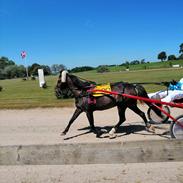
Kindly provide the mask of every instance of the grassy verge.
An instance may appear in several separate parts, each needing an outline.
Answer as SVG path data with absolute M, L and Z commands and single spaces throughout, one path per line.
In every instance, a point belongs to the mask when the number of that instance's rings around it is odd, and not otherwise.
M 46 78 L 46 79 L 48 86 L 46 89 L 40 88 L 39 85 L 38 80 L 34 81 L 30 80 L 26 81 L 21 80 L 23 79 L 18 79 L 4 80 L 0 81 L 0 85 L 4 87 L 3 88 L 2 92 L 0 92 L 0 109 L 4 109 L 4 108 L 8 109 L 13 108 L 23 109 L 27 108 L 44 107 L 63 107 L 72 106 L 73 104 L 73 99 L 65 100 L 57 100 L 54 93 L 54 88 L 56 81 L 56 77 L 51 76 Z
M 45 78 L 48 86 L 45 90 L 39 87 L 38 80 L 32 81 L 33 80 L 25 81 L 21 79 L 1 80 L 0 85 L 3 89 L 0 93 L 0 109 L 22 109 L 40 107 L 70 107 L 74 105 L 74 99 L 60 100 L 56 99 L 54 92 L 54 88 L 57 81 L 57 76 L 50 76 Z M 173 79 L 178 80 L 183 77 L 183 68 L 177 69 L 166 69 L 148 70 L 132 71 L 114 72 L 102 73 L 104 74 L 98 73 L 93 72 L 95 71 L 78 73 L 77 75 L 83 78 L 95 81 L 98 83 L 102 83 L 122 81 L 131 82 L 152 82 L 169 81 Z M 148 92 L 153 92 L 162 89 L 166 88 L 158 85 L 144 85 L 144 86 Z

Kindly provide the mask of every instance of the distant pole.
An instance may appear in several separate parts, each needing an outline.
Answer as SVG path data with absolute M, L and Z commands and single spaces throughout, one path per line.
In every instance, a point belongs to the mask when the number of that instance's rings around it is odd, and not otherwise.
M 21 54 L 22 59 L 24 59 L 25 63 L 26 73 L 27 77 L 27 81 L 29 79 L 28 70 L 28 66 L 26 62 L 26 55 L 27 55 L 25 51 L 22 51 Z
M 28 70 L 28 66 L 26 62 L 26 58 L 24 59 L 25 61 L 25 65 L 26 69 L 27 81 L 29 79 Z

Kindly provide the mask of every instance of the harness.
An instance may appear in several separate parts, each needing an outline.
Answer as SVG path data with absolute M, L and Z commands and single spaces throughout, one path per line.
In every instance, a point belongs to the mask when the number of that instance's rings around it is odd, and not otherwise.
M 100 84 L 93 87 L 90 87 L 85 96 L 87 97 L 87 101 L 89 105 L 95 105 L 96 103 L 97 98 L 100 97 L 107 95 L 108 96 L 114 99 L 117 103 L 121 102 L 124 98 L 121 94 L 120 96 L 118 95 L 106 94 L 106 92 L 110 92 L 112 91 L 111 86 L 111 84 L 109 83 L 105 84 Z M 125 87 L 125 85 L 123 85 L 123 87 L 120 85 L 118 85 L 117 88 L 123 91 L 120 93 L 124 93 Z M 95 90 L 97 91 L 94 92 L 90 92 L 94 90 Z M 82 96 L 84 96 L 83 94 Z
M 92 106 L 96 104 L 96 102 L 97 98 L 103 96 L 107 94 L 104 92 L 90 92 L 90 90 L 98 90 L 111 91 L 111 88 L 110 83 L 108 83 L 106 84 L 92 85 L 91 83 L 91 85 L 84 88 L 84 91 L 83 89 L 81 93 L 78 97 L 80 98 L 85 97 L 87 98 L 87 104 L 90 106 Z

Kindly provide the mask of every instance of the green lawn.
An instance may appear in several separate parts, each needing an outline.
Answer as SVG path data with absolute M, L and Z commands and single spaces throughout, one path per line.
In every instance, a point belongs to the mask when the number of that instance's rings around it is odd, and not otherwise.
M 157 62 L 144 63 L 144 64 L 133 65 L 129 65 L 129 69 L 132 71 L 133 70 L 139 70 L 154 69 L 167 68 L 171 68 L 173 64 L 174 65 L 180 64 L 178 65 L 183 66 L 183 60 L 175 60 L 171 61 Z M 109 70 L 114 72 L 119 71 L 125 71 L 126 69 L 126 67 L 124 66 L 111 66 L 113 67 L 109 67 Z
M 38 80 L 34 81 L 30 80 L 26 81 L 24 81 L 21 79 L 2 80 L 0 81 L 0 85 L 4 87 L 3 88 L 2 92 L 0 92 L 0 108 L 24 108 L 45 107 L 56 107 L 71 106 L 73 102 L 73 100 L 72 99 L 68 100 L 57 100 L 54 94 L 54 87 L 56 83 L 57 77 L 55 76 L 50 76 L 45 78 L 48 86 L 46 89 L 40 88 L 39 85 Z
M 0 94 L 0 109 L 16 108 L 20 108 L 27 109 L 25 108 L 46 107 L 55 107 L 74 106 L 74 100 L 72 99 L 59 100 L 55 98 L 54 92 L 54 88 L 57 80 L 57 76 L 50 76 L 45 78 L 48 86 L 45 90 L 39 87 L 38 80 L 34 81 L 31 80 L 27 81 L 23 81 L 22 79 L 0 80 L 0 86 L 4 87 Z M 78 73 L 76 75 L 86 79 L 92 80 L 98 83 L 115 82 L 119 81 L 136 82 L 152 82 L 169 81 L 173 79 L 178 80 L 183 77 L 183 68 L 177 69 L 163 69 L 151 70 L 129 71 L 114 72 L 102 73 L 96 73 L 96 71 L 93 71 Z M 155 85 L 144 85 L 148 92 L 153 92 L 166 87 Z

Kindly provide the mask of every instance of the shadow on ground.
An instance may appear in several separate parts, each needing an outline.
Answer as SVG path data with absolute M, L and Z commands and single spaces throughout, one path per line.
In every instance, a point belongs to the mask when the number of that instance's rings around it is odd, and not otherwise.
M 132 134 L 145 135 L 157 135 L 165 138 L 169 138 L 169 131 L 165 131 L 161 133 L 157 133 L 147 132 L 145 126 L 140 124 L 129 124 L 131 125 L 122 126 L 121 125 L 116 133 L 118 135 L 116 136 L 117 138 L 120 137 Z M 83 128 L 77 129 L 80 131 L 85 131 L 85 132 L 72 136 L 65 138 L 64 139 L 64 140 L 68 140 L 81 136 L 91 133 L 93 133 L 90 129 L 90 127 L 88 126 Z M 97 130 L 101 130 L 103 132 L 101 136 L 97 138 L 109 138 L 108 132 L 114 127 L 112 126 L 97 127 L 99 126 L 96 127 Z M 154 128 L 161 129 L 161 127 L 157 126 Z

